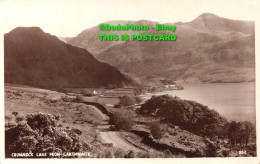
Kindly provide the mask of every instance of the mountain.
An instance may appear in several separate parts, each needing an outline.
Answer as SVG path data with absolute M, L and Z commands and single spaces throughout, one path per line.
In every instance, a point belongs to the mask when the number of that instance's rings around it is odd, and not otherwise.
M 57 38 L 66 43 L 74 37 L 59 37 Z
M 128 81 L 123 74 L 115 68 L 105 63 L 96 60 L 91 53 L 84 49 L 72 46 L 61 41 L 57 37 L 43 32 L 39 27 L 18 27 L 4 35 L 4 58 L 5 82 L 10 83 L 27 85 L 31 86 L 47 88 L 80 87 L 101 87 L 110 85 L 119 86 L 123 83 L 128 83 Z
M 99 28 L 99 26 L 95 26 L 95 27 L 87 29 L 83 31 L 75 37 L 68 40 L 67 39 L 67 43 L 76 46 L 86 49 L 94 55 L 94 56 L 105 51 L 107 49 L 113 46 L 124 42 L 119 39 L 118 41 L 102 41 L 100 40 L 98 35 L 101 34 L 108 35 L 112 35 L 116 34 L 119 36 L 123 34 L 127 34 L 129 35 L 134 34 L 138 34 L 141 32 L 139 31 L 126 30 L 128 31 L 123 30 L 117 31 L 111 30 L 105 31 L 107 30 L 101 31 Z M 123 25 L 128 24 L 132 25 L 131 24 L 135 25 L 135 26 L 144 24 L 152 26 L 156 25 L 155 22 L 148 21 L 144 20 L 139 20 L 141 21 L 112 21 L 101 23 L 102 24 L 107 24 L 117 26 L 118 24 Z
M 123 72 L 132 73 L 139 75 L 156 76 L 170 78 L 177 80 L 184 80 L 188 82 L 233 82 L 254 81 L 255 77 L 255 41 L 254 22 L 248 21 L 232 20 L 220 17 L 210 13 L 206 13 L 189 22 L 168 23 L 164 25 L 176 25 L 175 32 L 150 30 L 146 31 L 106 31 L 106 34 L 116 34 L 120 35 L 122 33 L 131 35 L 131 33 L 137 34 L 156 34 L 160 35 L 169 34 L 174 34 L 178 37 L 176 41 L 100 41 L 97 35 L 101 34 L 99 28 L 95 27 L 85 30 L 76 37 L 71 39 L 68 43 L 77 46 L 87 49 L 94 54 L 97 59 L 108 63 L 114 66 Z M 156 27 L 157 22 L 142 20 L 140 21 L 132 21 L 131 23 L 135 25 L 140 24 Z M 125 21 L 120 23 L 123 25 L 130 22 Z

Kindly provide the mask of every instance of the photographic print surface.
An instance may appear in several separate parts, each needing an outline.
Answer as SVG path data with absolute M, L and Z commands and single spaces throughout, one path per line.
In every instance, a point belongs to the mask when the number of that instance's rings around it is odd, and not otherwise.
M 154 1 L 114 1 L 113 5 L 105 1 L 92 2 L 88 1 L 66 2 L 62 4 L 57 1 L 27 1 L 21 2 L 13 1 L 11 9 L 23 6 L 24 10 L 17 19 L 8 19 L 4 36 L 4 80 L 5 158 L 181 158 L 204 157 L 257 157 L 256 144 L 255 57 L 255 21 L 249 17 L 257 11 L 250 2 L 241 2 L 239 6 L 228 10 L 235 2 L 229 2 L 222 8 L 214 1 L 198 1 L 203 5 L 181 1 L 164 1 L 155 3 Z M 237 12 L 243 7 L 248 11 L 248 17 Z M 158 13 L 153 15 L 150 9 Z M 14 18 L 14 14 L 8 17 Z

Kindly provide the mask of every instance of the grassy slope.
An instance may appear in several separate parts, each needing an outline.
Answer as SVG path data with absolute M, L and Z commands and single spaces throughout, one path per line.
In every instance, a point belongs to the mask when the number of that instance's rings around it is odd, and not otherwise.
M 94 123 L 98 123 L 102 122 L 102 119 L 98 113 L 93 109 L 94 107 L 83 104 L 73 103 L 55 100 L 57 95 L 55 94 L 50 94 L 42 92 L 32 92 L 32 88 L 30 92 L 23 90 L 23 91 L 15 89 L 9 88 L 7 87 L 5 90 L 5 116 L 9 119 L 13 119 L 12 112 L 18 112 L 20 116 L 24 116 L 27 114 L 40 112 L 52 114 L 61 113 L 61 119 L 59 123 L 64 127 L 68 126 L 76 128 L 82 131 L 81 139 L 88 141 L 92 140 L 96 134 L 95 130 L 90 126 Z
M 80 103 L 63 101 L 58 97 L 64 96 L 64 94 L 58 92 L 35 88 L 24 86 L 5 86 L 5 122 L 15 122 L 15 117 L 11 112 L 18 112 L 18 116 L 25 116 L 30 113 L 35 113 L 39 112 L 52 114 L 53 115 L 58 113 L 61 115 L 61 119 L 59 122 L 59 126 L 79 129 L 83 133 L 79 136 L 80 140 L 85 142 L 90 146 L 90 150 L 86 149 L 91 152 L 92 156 L 91 157 L 105 158 L 120 157 L 124 157 L 129 154 L 129 151 L 118 148 L 104 142 L 101 137 L 98 129 L 98 125 L 103 124 L 104 120 L 103 116 L 99 111 L 94 109 L 96 107 Z M 153 150 L 148 152 L 141 152 L 134 154 L 130 154 L 131 158 L 138 157 L 164 157 L 164 153 Z M 120 131 L 122 132 L 118 132 L 118 136 L 124 140 L 128 132 Z M 133 133 L 131 136 L 135 136 Z M 130 144 L 132 143 L 128 141 Z

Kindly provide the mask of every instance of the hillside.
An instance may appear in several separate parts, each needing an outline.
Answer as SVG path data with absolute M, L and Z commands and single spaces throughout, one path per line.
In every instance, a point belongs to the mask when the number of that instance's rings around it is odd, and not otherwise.
M 225 117 L 221 116 L 218 112 L 213 109 L 209 109 L 208 107 L 201 104 L 195 101 L 183 100 L 177 97 L 173 97 L 169 95 L 162 95 L 160 96 L 154 96 L 143 104 L 142 103 L 141 107 L 138 112 L 143 115 L 155 117 L 168 124 L 176 125 L 182 128 L 201 136 L 206 136 L 212 138 L 216 137 L 223 138 L 228 137 L 226 136 L 231 135 L 227 133 L 232 133 L 234 129 L 231 128 L 230 125 L 237 122 L 233 121 L 229 122 Z M 252 128 L 255 126 L 247 121 L 243 122 L 238 122 L 238 124 L 246 124 L 250 130 L 251 136 L 256 135 L 252 132 L 256 130 Z M 249 134 L 246 134 L 244 137 Z
M 38 27 L 19 27 L 4 35 L 4 58 L 5 82 L 9 83 L 20 84 L 31 86 L 47 88 L 79 87 L 101 87 L 110 85 L 119 86 L 123 83 L 128 83 L 128 80 L 115 68 L 105 63 L 100 62 L 93 57 L 87 50 L 76 47 L 66 44 L 58 39 L 57 37 L 44 32 Z
M 94 26 L 96 27 L 89 28 L 83 31 L 75 37 L 69 38 L 69 39 L 65 41 L 69 44 L 82 48 L 86 49 L 90 52 L 95 56 L 98 54 L 103 52 L 109 48 L 113 46 L 124 42 L 120 40 L 116 41 L 100 41 L 99 37 L 97 36 L 100 34 L 111 35 L 118 34 L 116 35 L 126 34 L 130 35 L 133 34 L 137 34 L 141 33 L 138 31 L 134 31 L 130 30 L 126 31 L 111 31 L 113 30 L 105 31 L 101 31 L 98 26 Z M 138 25 L 147 24 L 145 25 L 156 26 L 155 22 L 148 21 L 144 20 L 139 20 L 141 21 L 111 21 L 102 23 L 102 24 L 106 24 L 113 25 L 115 26 L 119 24 L 122 25 L 129 24 Z
M 254 81 L 255 63 L 255 43 L 254 22 L 246 21 L 231 20 L 219 17 L 213 14 L 205 13 L 192 21 L 184 23 L 180 22 L 176 23 L 169 23 L 165 25 L 176 25 L 176 29 L 174 33 L 177 37 L 177 41 L 100 41 L 97 36 L 100 32 L 98 26 L 84 31 L 76 37 L 71 39 L 68 43 L 77 46 L 87 49 L 95 55 L 100 60 L 108 63 L 114 66 L 123 72 L 132 73 L 139 75 L 156 76 L 171 78 L 175 80 L 184 80 L 190 82 L 233 82 Z M 150 30 L 148 31 L 139 31 L 142 34 L 172 34 L 172 32 Z M 135 25 L 142 24 L 155 27 L 156 22 L 142 20 L 134 22 L 130 22 Z M 122 32 L 126 34 L 138 33 L 138 31 L 111 31 L 115 34 L 121 35 Z M 120 24 L 130 23 L 126 21 Z M 111 33 L 109 30 L 106 34 Z
M 164 121 L 172 124 L 177 125 L 183 128 L 198 134 L 199 135 L 205 135 L 209 136 L 222 135 L 219 131 L 224 132 L 227 125 L 227 119 L 222 116 L 214 110 L 211 110 L 207 107 L 203 105 L 196 102 L 192 101 L 183 100 L 177 97 L 173 97 L 169 95 L 163 95 L 161 96 L 155 96 L 148 100 L 142 105 L 140 109 L 140 113 L 144 115 L 149 115 L 160 118 Z

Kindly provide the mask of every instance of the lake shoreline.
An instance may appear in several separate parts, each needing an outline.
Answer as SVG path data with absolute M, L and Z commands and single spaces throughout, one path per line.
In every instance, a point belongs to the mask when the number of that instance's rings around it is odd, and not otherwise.
M 146 100 L 153 96 L 157 96 L 167 94 L 178 97 L 185 100 L 195 101 L 209 107 L 209 109 L 214 109 L 229 120 L 240 121 L 249 121 L 255 124 L 256 122 L 256 116 L 255 112 L 256 108 L 255 103 L 255 82 L 245 82 L 241 83 L 196 83 L 192 84 L 182 83 L 184 90 L 179 90 L 156 92 L 146 92 L 139 95 Z

